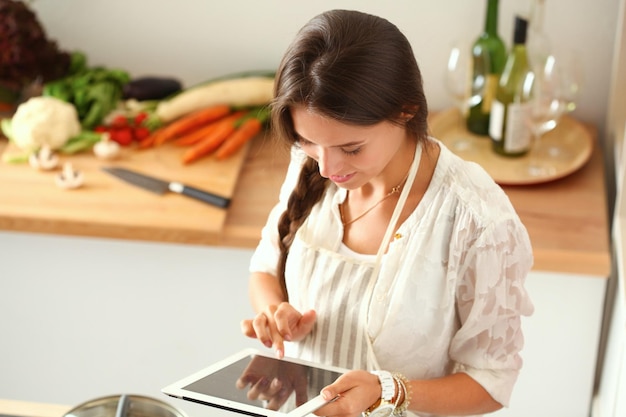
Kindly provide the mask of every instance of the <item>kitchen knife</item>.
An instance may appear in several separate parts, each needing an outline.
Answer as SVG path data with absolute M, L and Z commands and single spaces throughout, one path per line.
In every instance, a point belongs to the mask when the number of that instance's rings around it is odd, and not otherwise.
M 123 168 L 115 167 L 102 167 L 104 171 L 129 183 L 155 193 L 162 195 L 169 191 L 179 193 L 215 206 L 222 208 L 227 208 L 230 203 L 230 199 L 194 187 L 188 186 L 179 182 L 170 182 Z

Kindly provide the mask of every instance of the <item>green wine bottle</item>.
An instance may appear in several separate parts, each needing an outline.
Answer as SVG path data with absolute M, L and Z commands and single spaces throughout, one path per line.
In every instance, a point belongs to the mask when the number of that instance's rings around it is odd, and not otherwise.
M 498 85 L 495 98 L 492 102 L 489 130 L 489 135 L 492 140 L 493 150 L 500 155 L 509 156 L 521 156 L 527 153 L 530 147 L 531 133 L 527 125 L 527 113 L 529 104 L 523 90 L 523 81 L 529 70 L 529 66 L 525 42 L 526 42 L 527 29 L 528 23 L 526 19 L 516 16 L 515 23 L 513 45 L 509 53 L 502 73 Z
M 472 85 L 472 90 L 480 90 L 480 93 L 474 96 L 469 105 L 469 110 L 466 122 L 469 131 L 479 135 L 488 135 L 491 104 L 496 91 L 497 85 L 506 60 L 506 47 L 498 32 L 498 10 L 499 0 L 487 0 L 487 6 L 484 30 L 472 45 L 473 68 Z M 485 55 L 488 59 L 486 63 L 484 59 Z

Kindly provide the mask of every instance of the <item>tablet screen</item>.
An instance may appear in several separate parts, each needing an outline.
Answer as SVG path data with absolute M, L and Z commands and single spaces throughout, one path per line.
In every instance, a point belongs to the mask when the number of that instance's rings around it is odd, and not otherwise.
M 179 385 L 179 397 L 190 400 L 250 415 L 272 415 L 272 413 L 253 412 L 260 410 L 269 410 L 287 414 L 319 395 L 322 388 L 336 380 L 342 374 L 341 370 L 332 368 L 323 368 L 305 362 L 286 359 L 281 360 L 255 352 L 249 352 L 240 357 L 234 357 L 213 366 L 182 381 Z M 172 389 L 164 389 L 164 393 L 172 395 Z

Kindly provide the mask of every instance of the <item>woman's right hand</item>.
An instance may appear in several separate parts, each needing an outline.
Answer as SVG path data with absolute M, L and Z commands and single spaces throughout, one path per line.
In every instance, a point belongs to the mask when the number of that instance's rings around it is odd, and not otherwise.
M 284 355 L 284 341 L 298 341 L 303 339 L 312 329 L 316 319 L 316 314 L 313 309 L 303 313 L 298 312 L 290 303 L 282 302 L 277 305 L 270 305 L 260 312 L 252 319 L 243 320 L 241 324 L 242 331 L 247 337 L 256 338 L 267 347 L 272 347 L 276 351 L 276 355 L 281 359 Z

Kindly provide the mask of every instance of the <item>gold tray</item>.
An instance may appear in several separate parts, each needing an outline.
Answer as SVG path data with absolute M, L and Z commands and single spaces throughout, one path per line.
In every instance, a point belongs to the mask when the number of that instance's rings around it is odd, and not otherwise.
M 541 146 L 548 147 L 562 151 L 567 157 L 552 158 L 548 156 L 534 155 L 530 153 L 521 157 L 505 157 L 492 152 L 491 141 L 488 137 L 476 135 L 467 131 L 457 109 L 449 109 L 433 115 L 429 122 L 432 136 L 440 140 L 452 151 L 464 159 L 478 163 L 485 169 L 498 184 L 505 185 L 527 185 L 544 183 L 562 178 L 573 173 L 585 165 L 591 156 L 593 148 L 593 139 L 590 133 L 581 123 L 570 117 L 564 115 L 555 128 L 541 137 Z M 552 169 L 549 173 L 538 175 L 532 175 L 525 170 L 532 158 L 537 158 L 542 162 L 550 162 Z M 468 149 L 460 149 L 456 147 L 454 141 L 460 136 L 469 138 L 470 142 Z

